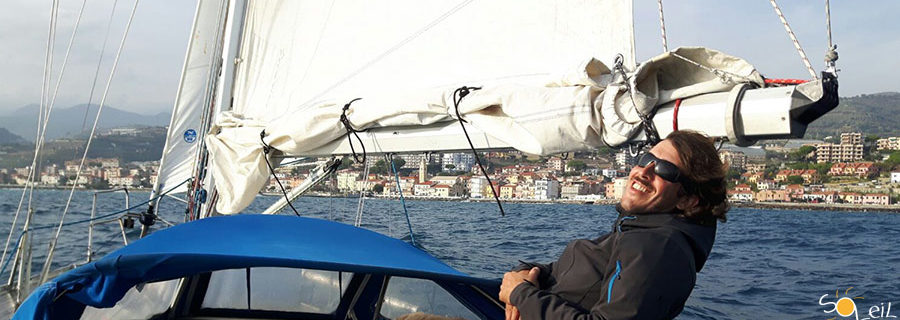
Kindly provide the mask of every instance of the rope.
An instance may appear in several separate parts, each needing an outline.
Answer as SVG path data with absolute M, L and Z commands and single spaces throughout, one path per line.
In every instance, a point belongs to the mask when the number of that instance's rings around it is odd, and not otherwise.
M 826 0 L 825 3 L 826 27 L 827 33 L 828 48 L 825 53 L 826 71 L 836 75 L 837 70 L 835 64 L 836 60 L 838 60 L 837 45 L 834 45 L 832 39 L 831 23 L 830 10 L 830 1 Z
M 661 33 L 663 50 L 665 52 L 668 52 L 667 41 L 665 23 L 664 18 L 664 14 L 662 0 L 658 0 L 658 7 L 660 22 Z
M 797 85 L 809 82 L 809 80 L 797 79 L 764 79 L 764 82 L 768 85 Z
M 142 206 L 166 195 L 187 182 L 191 179 L 187 179 L 161 194 L 148 200 L 130 207 L 104 215 L 86 219 L 79 220 L 63 224 L 65 226 L 70 226 L 104 219 L 124 213 L 125 213 Z M 0 276 L 4 273 L 10 261 L 13 254 L 15 254 L 23 237 L 26 233 L 45 229 L 49 229 L 53 227 L 53 225 L 47 225 L 45 226 L 33 227 L 22 231 L 19 236 L 13 251 L 9 252 L 9 255 L 4 254 L 5 261 L 0 268 Z
M 77 172 L 75 181 L 79 179 L 83 167 L 99 121 L 109 90 L 114 75 L 132 23 L 140 0 L 136 0 L 131 13 L 130 17 L 128 21 L 114 61 L 102 96 L 100 105 L 91 130 L 90 134 L 86 143 L 85 150 L 83 155 Z M 45 282 L 53 257 L 53 253 L 63 226 L 63 222 L 71 204 L 71 200 L 74 194 L 76 184 L 73 184 L 63 212 L 60 219 L 60 223 L 55 235 L 51 242 L 47 257 L 42 271 L 41 282 Z
M 464 86 L 455 90 L 453 94 L 454 109 L 458 120 L 462 128 L 466 138 L 469 144 L 474 157 L 478 165 L 489 185 L 493 196 L 497 204 L 501 214 L 501 216 L 505 216 L 505 212 L 502 206 L 497 190 L 495 190 L 494 186 L 487 172 L 484 168 L 464 125 L 465 121 L 461 116 L 459 110 L 459 104 L 463 98 L 469 94 L 472 91 L 482 89 L 479 87 L 468 87 Z
M 818 79 L 815 71 L 811 65 L 808 59 L 799 42 L 775 0 L 769 0 L 775 10 L 776 13 L 785 28 L 785 29 L 794 45 L 804 64 L 813 79 Z
M 624 69 L 624 57 L 622 54 L 618 54 L 615 59 L 614 71 L 620 75 L 623 84 L 628 94 L 635 112 L 638 113 L 647 143 L 654 145 L 661 141 L 657 130 L 652 120 L 655 115 L 657 109 L 654 107 L 649 114 L 645 114 L 638 110 L 633 97 L 633 91 L 628 78 L 627 74 Z M 645 144 L 641 142 L 640 146 L 643 147 Z
M 362 141 L 357 132 L 363 132 L 354 128 L 350 122 L 346 114 L 351 104 L 362 99 L 360 98 L 355 98 L 343 106 L 342 110 L 342 114 L 340 118 L 340 122 L 344 125 L 347 133 L 348 142 L 351 149 L 352 155 L 357 163 L 364 162 L 366 158 L 366 152 L 365 145 Z M 353 144 L 352 140 L 350 136 L 352 134 L 355 136 L 361 146 L 362 150 L 362 161 L 358 156 Z
M 260 134 L 261 142 L 263 146 L 263 150 L 264 154 L 263 157 L 271 174 L 274 178 L 279 187 L 282 192 L 287 203 L 293 211 L 298 217 L 301 216 L 293 205 L 291 200 L 287 194 L 283 185 L 280 180 L 275 173 L 274 169 L 270 162 L 268 158 L 269 153 L 273 148 L 264 142 L 264 137 L 267 136 L 264 129 Z
M 398 193 L 400 198 L 406 220 L 409 232 L 412 245 L 416 245 L 414 236 L 407 208 L 400 184 L 399 173 L 396 169 L 394 164 L 392 155 L 388 155 L 388 161 L 390 162 L 392 173 L 393 171 L 396 180 Z
M 830 14 L 830 2 L 829 0 L 825 0 L 825 4 L 826 24 L 827 36 L 828 48 L 835 48 L 833 44 L 832 37 L 831 19 Z

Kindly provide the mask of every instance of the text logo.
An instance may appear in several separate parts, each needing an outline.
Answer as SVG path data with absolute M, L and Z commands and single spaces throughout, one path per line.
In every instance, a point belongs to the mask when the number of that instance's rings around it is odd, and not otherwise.
M 897 316 L 890 314 L 891 308 L 891 302 L 876 304 L 871 305 L 867 310 L 860 310 L 856 300 L 865 300 L 860 296 L 851 298 L 849 293 L 853 286 L 844 291 L 843 296 L 839 295 L 839 291 L 836 290 L 834 296 L 830 298 L 828 294 L 822 295 L 819 300 L 819 304 L 823 306 L 830 306 L 831 309 L 822 310 L 828 314 L 835 313 L 838 315 L 827 320 L 835 320 L 840 317 L 841 319 L 849 317 L 858 320 L 867 320 L 889 318 L 897 318 Z M 828 301 L 832 299 L 837 299 L 833 301 Z M 860 318 L 861 314 L 863 318 Z
M 189 129 L 184 132 L 184 141 L 188 143 L 193 143 L 197 138 L 197 132 L 193 129 Z

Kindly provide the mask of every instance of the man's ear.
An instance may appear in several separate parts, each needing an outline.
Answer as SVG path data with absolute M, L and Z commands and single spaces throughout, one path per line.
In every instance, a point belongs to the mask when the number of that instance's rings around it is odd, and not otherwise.
M 699 197 L 696 195 L 690 194 L 692 195 L 687 195 L 680 197 L 675 207 L 682 211 L 687 211 L 695 207 L 699 202 Z

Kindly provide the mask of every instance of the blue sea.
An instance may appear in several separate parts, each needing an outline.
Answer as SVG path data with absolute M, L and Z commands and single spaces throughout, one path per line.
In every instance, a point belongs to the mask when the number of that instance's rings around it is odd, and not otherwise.
M 720 224 L 713 252 L 698 278 L 698 282 L 679 319 L 829 319 L 837 315 L 823 312 L 834 308 L 821 303 L 838 301 L 834 295 L 855 297 L 860 319 L 866 318 L 872 305 L 884 309 L 891 304 L 891 317 L 900 315 L 900 215 L 889 213 L 773 210 L 735 208 L 729 212 L 728 222 Z M 415 240 L 428 251 L 451 266 L 477 277 L 498 278 L 520 260 L 549 262 L 557 257 L 571 239 L 597 237 L 608 231 L 616 216 L 614 207 L 607 205 L 533 204 L 505 203 L 506 216 L 502 218 L 495 203 L 406 201 Z M 38 190 L 32 202 L 37 204 L 33 226 L 54 226 L 35 232 L 35 269 L 39 270 L 69 192 L 62 190 Z M 410 237 L 399 200 L 365 199 L 362 226 L 399 238 Z M 302 215 L 353 223 L 357 213 L 358 199 L 302 197 L 294 203 Z M 60 266 L 86 261 L 88 227 L 85 223 L 64 227 L 53 265 Z M 97 258 L 123 245 L 122 234 L 116 222 L 95 226 L 94 248 Z M 0 189 L 0 235 L 6 240 L 22 191 L 14 189 Z M 90 218 L 93 191 L 76 191 L 66 223 Z M 102 215 L 124 209 L 124 193 L 98 195 L 97 214 Z M 184 219 L 184 204 L 169 199 L 162 201 L 160 213 L 168 222 L 181 223 Z M 260 195 L 247 212 L 260 211 L 278 198 Z M 150 195 L 145 192 L 130 192 L 130 205 L 146 201 Z M 138 234 L 138 226 L 125 234 L 131 242 Z M 16 225 L 21 228 L 23 213 Z

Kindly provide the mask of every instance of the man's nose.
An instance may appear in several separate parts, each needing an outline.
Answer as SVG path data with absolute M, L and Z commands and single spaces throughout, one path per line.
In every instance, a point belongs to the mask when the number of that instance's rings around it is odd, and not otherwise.
M 646 165 L 642 167 L 638 166 L 638 171 L 639 175 L 649 178 L 653 178 L 652 177 L 655 172 L 655 161 L 651 162 Z

